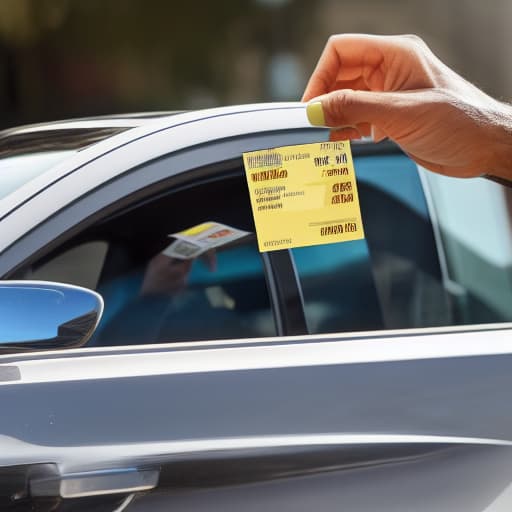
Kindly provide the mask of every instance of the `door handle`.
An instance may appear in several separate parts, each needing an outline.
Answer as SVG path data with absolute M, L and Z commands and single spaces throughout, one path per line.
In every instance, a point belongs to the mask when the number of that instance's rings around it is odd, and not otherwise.
M 98 470 L 65 474 L 47 475 L 31 479 L 29 483 L 30 496 L 41 497 L 60 496 L 62 498 L 77 498 L 122 493 L 131 493 L 150 490 L 158 485 L 160 469 L 146 468 L 116 468 L 104 470 Z

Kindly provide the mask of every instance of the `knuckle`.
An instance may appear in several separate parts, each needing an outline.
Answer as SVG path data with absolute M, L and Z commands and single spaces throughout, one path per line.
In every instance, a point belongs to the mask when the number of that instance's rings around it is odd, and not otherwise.
M 337 92 L 328 96 L 327 101 L 327 113 L 329 120 L 333 123 L 337 125 L 341 125 L 345 124 L 346 118 L 346 110 L 349 105 L 349 101 L 347 94 L 339 92 Z
M 424 53 L 430 50 L 428 46 L 422 38 L 415 34 L 403 34 L 405 35 L 399 36 L 402 41 L 408 46 L 415 50 L 419 50 Z
M 341 38 L 341 35 L 339 34 L 333 34 L 329 36 L 326 43 L 326 48 L 336 48 Z
M 422 38 L 415 34 L 404 34 L 401 36 L 400 37 L 411 43 L 418 44 L 425 44 Z
M 443 87 L 436 87 L 431 89 L 431 99 L 432 103 L 439 104 L 444 104 L 448 105 L 457 104 L 458 98 L 454 95 L 453 91 Z

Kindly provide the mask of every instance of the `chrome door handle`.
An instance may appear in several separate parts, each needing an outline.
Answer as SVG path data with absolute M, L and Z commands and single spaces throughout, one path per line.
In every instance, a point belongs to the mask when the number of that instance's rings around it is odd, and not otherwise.
M 34 497 L 57 496 L 64 498 L 77 498 L 122 493 L 131 493 L 150 490 L 158 485 L 160 469 L 148 468 L 113 468 L 115 469 L 99 470 L 66 474 L 47 475 L 30 479 L 29 488 L 30 495 Z

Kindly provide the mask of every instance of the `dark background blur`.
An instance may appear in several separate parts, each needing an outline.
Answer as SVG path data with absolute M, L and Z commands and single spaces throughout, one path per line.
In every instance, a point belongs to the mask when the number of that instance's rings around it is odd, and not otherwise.
M 415 33 L 421 36 L 444 61 L 491 94 L 507 100 L 512 96 L 512 67 L 510 63 L 512 4 L 510 0 L 381 0 L 64 0 L 0 0 L 0 127 L 78 116 L 139 111 L 198 108 L 237 103 L 298 99 L 329 34 L 344 32 L 363 32 L 387 34 Z

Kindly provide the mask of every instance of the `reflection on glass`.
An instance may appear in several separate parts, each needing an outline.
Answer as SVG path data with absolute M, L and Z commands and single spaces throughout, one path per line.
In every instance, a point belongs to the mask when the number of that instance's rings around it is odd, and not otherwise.
M 85 340 L 93 331 L 102 310 L 101 299 L 94 293 L 81 288 L 49 283 L 31 283 L 5 282 L 0 285 L 0 344 L 27 344 L 41 342 L 54 342 L 69 346 Z

